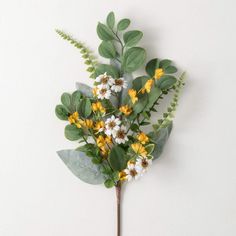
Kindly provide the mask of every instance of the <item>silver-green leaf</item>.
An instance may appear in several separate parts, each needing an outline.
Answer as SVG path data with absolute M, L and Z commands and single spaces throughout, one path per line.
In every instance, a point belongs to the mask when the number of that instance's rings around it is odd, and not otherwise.
M 88 157 L 82 152 L 74 150 L 62 150 L 57 152 L 57 153 L 61 159 L 65 164 L 71 171 L 71 172 L 81 180 L 87 183 L 95 185 L 100 184 L 102 184 L 105 180 L 103 175 L 100 170 L 99 165 L 92 163 L 91 158 Z

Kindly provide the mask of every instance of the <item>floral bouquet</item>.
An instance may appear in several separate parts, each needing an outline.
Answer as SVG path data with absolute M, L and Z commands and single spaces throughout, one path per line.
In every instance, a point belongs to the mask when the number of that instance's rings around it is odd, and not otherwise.
M 145 49 L 137 46 L 144 34 L 138 30 L 127 30 L 130 24 L 130 19 L 122 19 L 116 25 L 114 13 L 110 12 L 107 17 L 106 24 L 98 23 L 97 28 L 97 34 L 102 41 L 98 48 L 99 55 L 109 60 L 108 64 L 98 63 L 96 59 L 85 46 L 60 30 L 56 30 L 59 35 L 79 49 L 84 59 L 91 77 L 94 81 L 93 89 L 82 83 L 76 83 L 77 89 L 72 93 L 63 93 L 61 97 L 61 104 L 57 105 L 55 111 L 58 118 L 67 122 L 64 133 L 66 138 L 77 143 L 74 150 L 62 150 L 57 153 L 71 171 L 81 180 L 90 184 L 104 184 L 108 189 L 115 186 L 117 197 L 117 235 L 120 236 L 120 201 L 121 187 L 125 182 L 138 179 L 148 170 L 153 161 L 159 157 L 172 129 L 172 120 L 177 104 L 180 91 L 184 84 L 184 72 L 177 77 L 177 68 L 172 65 L 172 61 L 167 59 L 161 60 L 157 58 L 150 60 L 145 67 L 146 74 L 135 78 L 131 75 L 145 64 L 146 56 Z M 166 110 L 155 123 L 151 122 L 152 114 L 157 112 L 158 105 L 167 94 L 172 96 L 170 103 Z

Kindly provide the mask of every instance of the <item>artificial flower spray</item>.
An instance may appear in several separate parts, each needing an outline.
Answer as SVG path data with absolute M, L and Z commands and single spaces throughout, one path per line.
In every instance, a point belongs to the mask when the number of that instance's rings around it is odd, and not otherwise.
M 63 93 L 61 97 L 61 104 L 57 105 L 55 111 L 58 118 L 66 123 L 64 133 L 66 138 L 75 143 L 75 149 L 58 151 L 58 155 L 72 172 L 83 181 L 90 184 L 104 184 L 106 188 L 115 187 L 117 199 L 117 236 L 121 236 L 121 186 L 127 182 L 139 179 L 148 171 L 153 161 L 160 156 L 172 129 L 172 122 L 178 101 L 179 94 L 184 84 L 184 73 L 180 74 L 170 60 L 154 58 L 145 65 L 146 74 L 134 78 L 132 73 L 144 66 L 146 55 L 145 49 L 137 46 L 144 34 L 138 30 L 128 30 L 130 23 L 130 19 L 120 19 L 116 25 L 114 12 L 110 12 L 106 19 L 106 23 L 97 23 L 97 33 L 102 42 L 98 48 L 99 55 L 109 60 L 107 64 L 101 64 L 83 44 L 60 30 L 56 30 L 60 36 L 78 48 L 88 67 L 87 70 L 90 74 L 90 78 L 94 80 L 94 84 L 92 88 L 82 83 L 76 83 L 77 89 L 72 93 Z M 171 96 L 170 104 L 162 115 L 157 112 L 157 107 L 166 95 Z M 155 123 L 151 123 L 151 116 L 156 113 L 160 116 Z

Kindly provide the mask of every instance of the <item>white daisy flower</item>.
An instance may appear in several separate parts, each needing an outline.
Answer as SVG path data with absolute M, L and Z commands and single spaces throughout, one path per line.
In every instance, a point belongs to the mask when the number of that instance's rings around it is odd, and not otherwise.
M 95 82 L 99 83 L 104 86 L 105 85 L 112 86 L 114 84 L 114 80 L 111 76 L 107 75 L 106 71 L 105 73 L 98 76 L 95 80 Z
M 105 125 L 105 134 L 109 136 L 115 136 L 116 132 L 117 131 L 121 128 L 119 126 L 121 122 L 119 118 L 116 118 L 113 114 L 111 117 L 106 120 Z
M 152 163 L 152 159 L 147 159 L 149 158 L 145 157 L 140 156 L 136 161 L 136 165 L 140 167 L 142 170 L 142 172 L 146 172 L 149 167 Z
M 111 90 L 115 92 L 119 92 L 123 89 L 121 88 L 127 88 L 127 82 L 122 78 L 118 78 L 120 79 L 116 79 L 115 78 L 114 83 L 111 87 Z
M 126 173 L 126 178 L 129 182 L 130 181 L 134 179 L 136 180 L 141 176 L 141 172 L 143 170 L 138 166 L 133 164 L 128 164 L 128 168 L 123 171 Z
M 107 88 L 101 88 L 99 89 L 98 87 L 97 95 L 98 99 L 109 99 L 111 95 L 111 90 L 110 90 Z
M 123 124 L 115 133 L 115 139 L 116 143 L 120 144 L 122 143 L 124 144 L 127 140 L 128 142 L 128 139 L 126 133 L 127 129 Z

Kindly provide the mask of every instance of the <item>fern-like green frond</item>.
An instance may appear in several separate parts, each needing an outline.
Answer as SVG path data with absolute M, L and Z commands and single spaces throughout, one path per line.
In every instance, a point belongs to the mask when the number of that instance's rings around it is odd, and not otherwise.
M 167 127 L 173 119 L 175 114 L 176 108 L 177 108 L 180 95 L 181 92 L 184 85 L 185 85 L 184 80 L 185 82 L 185 78 L 186 72 L 182 73 L 180 77 L 177 81 L 174 87 L 173 86 L 174 91 L 173 98 L 172 98 L 169 106 L 168 107 L 166 112 L 164 113 L 163 114 L 163 119 L 159 119 L 158 122 L 158 124 L 153 125 L 153 128 L 157 131 L 162 128 Z
M 95 68 L 97 63 L 94 56 L 91 53 L 91 52 L 83 43 L 76 40 L 72 37 L 64 32 L 60 30 L 56 29 L 57 34 L 61 36 L 63 39 L 68 41 L 77 48 L 80 49 L 80 54 L 81 52 L 82 57 L 85 61 L 85 64 L 88 65 L 87 71 L 92 74 L 89 76 L 92 78 L 96 77 L 95 76 L 94 74 Z

